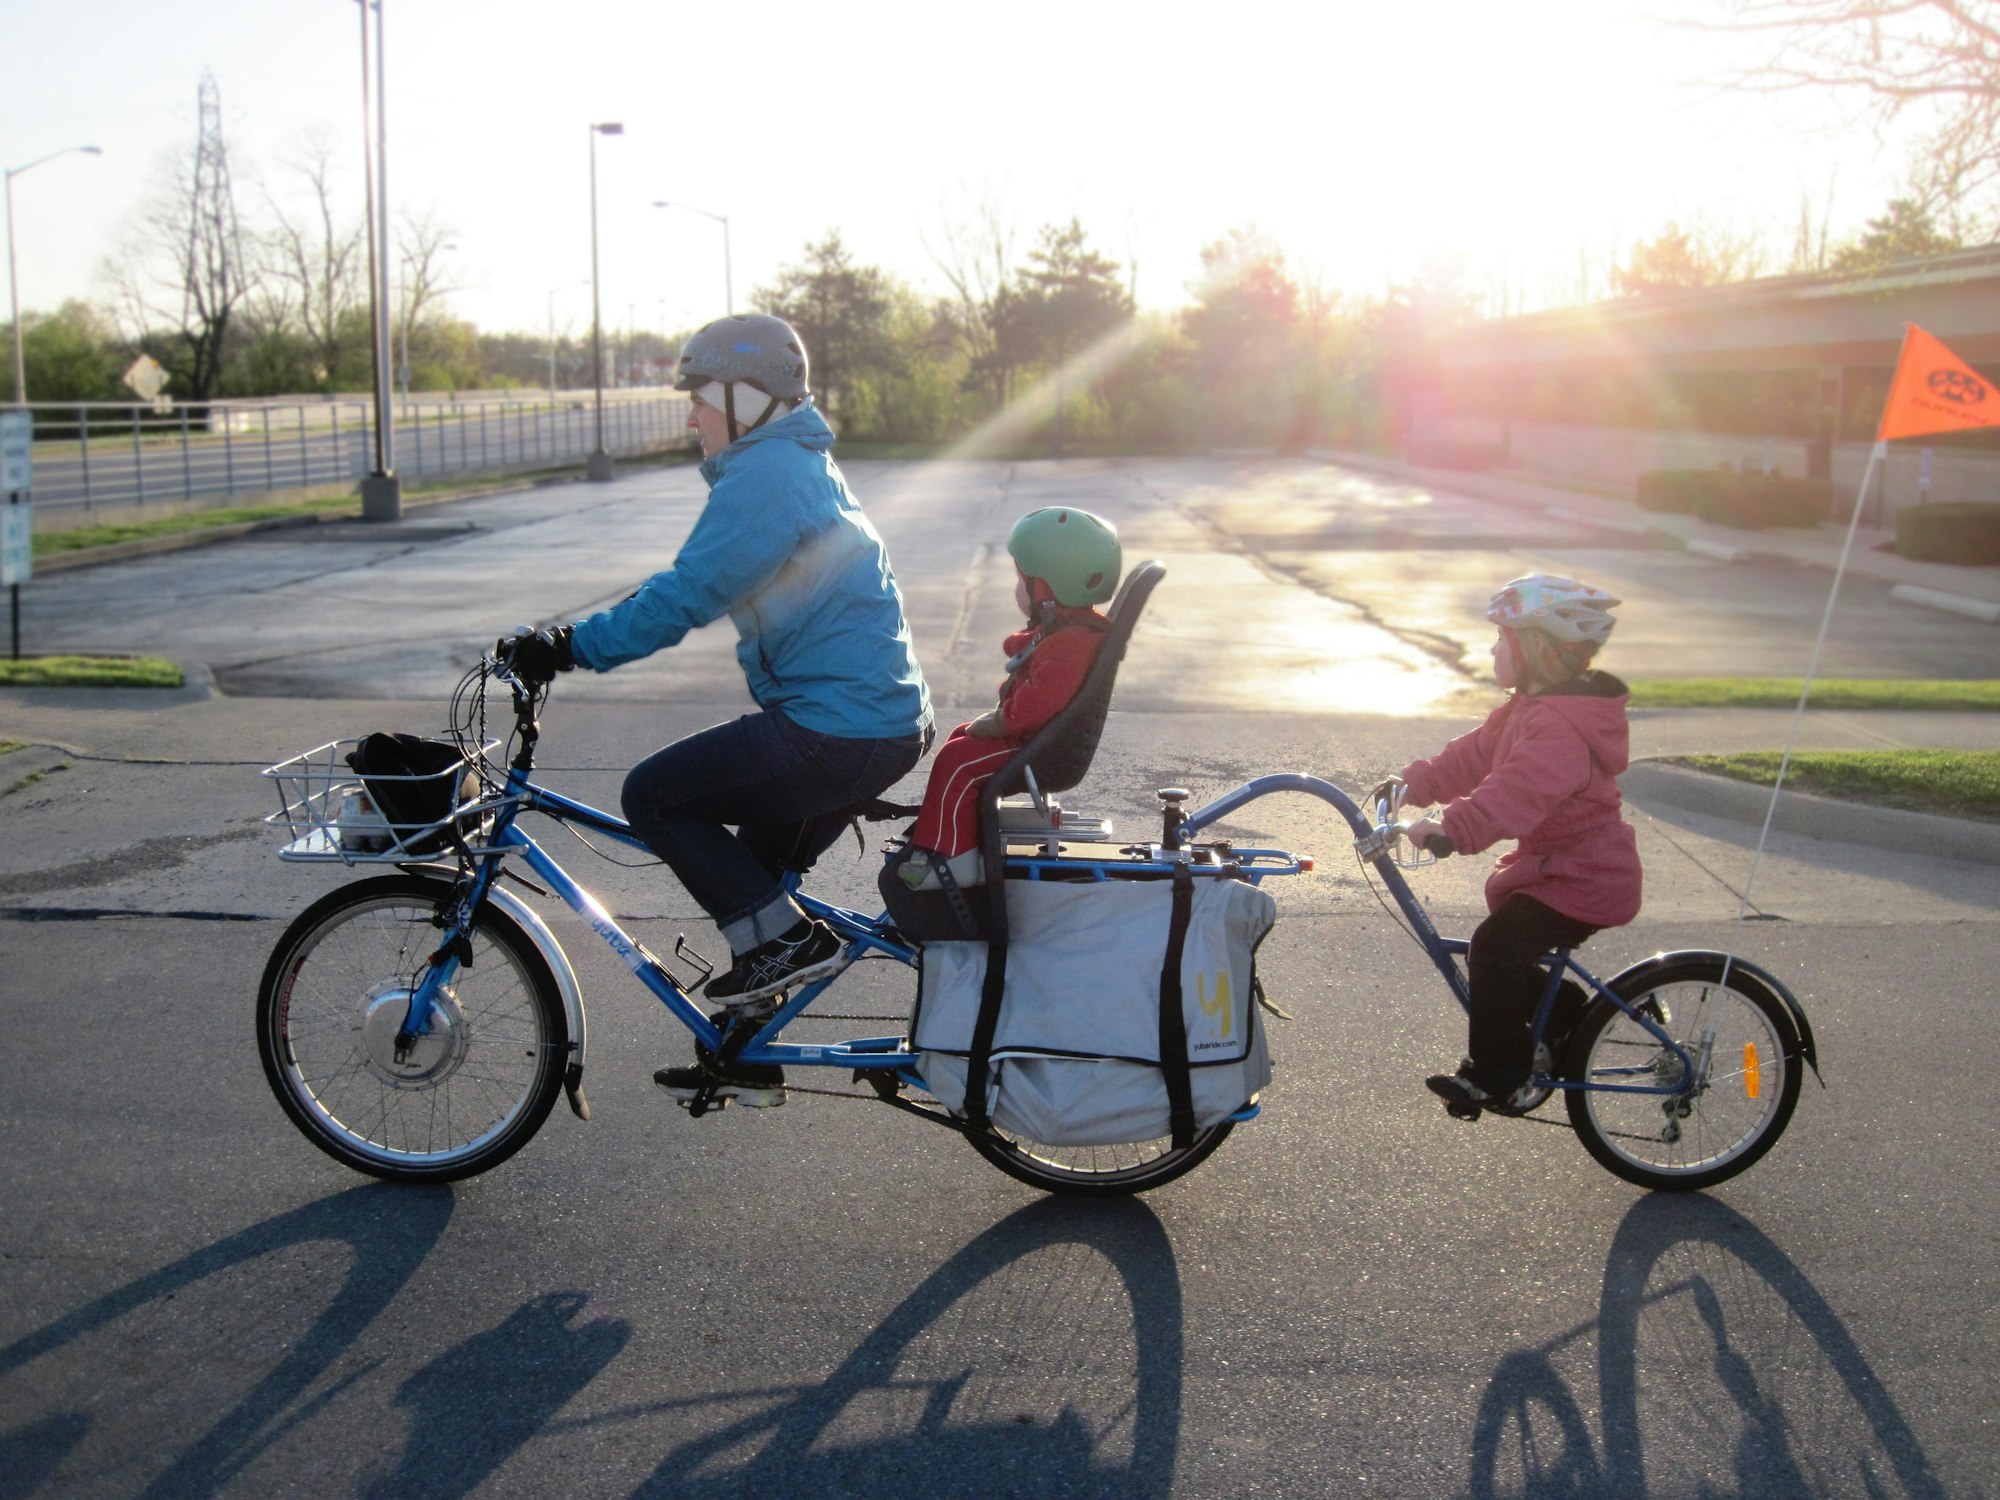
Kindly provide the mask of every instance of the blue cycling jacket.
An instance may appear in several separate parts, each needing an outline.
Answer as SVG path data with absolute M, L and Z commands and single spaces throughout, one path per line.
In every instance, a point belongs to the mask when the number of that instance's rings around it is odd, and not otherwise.
M 809 401 L 701 463 L 711 496 L 670 569 L 654 575 L 632 597 L 575 625 L 571 646 L 577 663 L 601 672 L 678 643 L 687 632 L 729 614 L 739 632 L 738 657 L 758 705 L 779 710 L 804 728 L 844 738 L 894 738 L 920 732 L 931 723 L 931 707 L 885 547 L 849 493 L 830 454 L 834 433 Z

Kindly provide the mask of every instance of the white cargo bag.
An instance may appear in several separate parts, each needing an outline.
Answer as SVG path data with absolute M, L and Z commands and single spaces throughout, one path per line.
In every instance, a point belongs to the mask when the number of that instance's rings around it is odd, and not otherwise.
M 1173 889 L 1169 881 L 1010 882 L 1003 1000 L 992 1047 L 986 1110 L 996 1127 L 1051 1146 L 1149 1142 L 1171 1134 L 1169 1095 L 1161 1061 L 1162 967 L 1168 949 Z M 1268 894 L 1238 879 L 1196 878 L 1180 971 L 1195 1128 L 1212 1126 L 1244 1106 L 1271 1078 L 1269 1052 L 1253 995 L 1254 951 L 1275 922 L 1275 902 Z M 920 993 L 911 1033 L 918 1071 L 936 1098 L 960 1115 L 989 952 L 983 942 L 942 942 L 923 945 Z

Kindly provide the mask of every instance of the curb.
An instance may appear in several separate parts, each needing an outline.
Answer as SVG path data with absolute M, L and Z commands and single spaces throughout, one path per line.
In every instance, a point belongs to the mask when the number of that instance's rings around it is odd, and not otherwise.
M 1368 472 L 1404 483 L 1439 486 L 1487 503 L 1534 508 L 1538 501 L 1504 491 L 1509 483 L 1576 494 L 1578 501 L 1596 501 L 1597 505 L 1628 509 L 1630 503 L 1540 477 L 1518 479 L 1474 470 L 1435 470 L 1387 457 L 1325 449 L 1307 449 L 1304 456 L 1318 462 Z M 1747 535 L 1748 545 L 1701 535 L 1684 535 L 1676 529 L 1582 505 L 1552 506 L 1543 503 L 1540 509 L 1552 519 L 1638 535 L 1679 545 L 1686 550 L 1730 564 L 1755 559 L 1790 562 L 1829 571 L 1836 565 L 1830 558 L 1794 554 L 1758 545 L 1761 534 Z M 1989 623 L 2000 623 L 2000 603 L 1918 584 L 1892 583 L 1888 592 L 1898 600 Z M 1889 579 L 1849 566 L 1849 576 L 1868 576 L 1887 583 Z
M 309 515 L 227 525 L 76 550 L 35 559 L 34 573 L 53 573 L 215 544 L 257 532 L 360 520 L 358 509 L 355 514 Z M 402 504 L 406 510 L 489 498 L 580 481 L 582 470 L 573 473 L 545 474 L 523 479 L 497 481 L 491 484 L 445 494 L 405 497 Z M 681 450 L 665 455 L 645 455 L 626 461 L 639 470 L 667 466 L 666 462 L 652 462 L 654 458 L 670 459 Z
M 1780 797 L 1771 825 L 1775 830 L 1823 841 L 1855 844 L 1971 863 L 2000 865 L 2000 825 L 1843 801 L 1787 789 Z M 1769 787 L 1651 760 L 1635 762 L 1618 780 L 1626 802 L 1649 811 L 1656 807 L 1679 809 L 1761 828 L 1772 803 Z
M 35 573 L 52 573 L 206 546 L 255 533 L 308 527 L 360 519 L 358 515 L 302 515 L 200 529 L 61 553 L 35 561 Z M 461 493 L 405 498 L 405 510 L 465 500 L 481 499 L 528 490 L 553 481 L 534 481 L 502 484 Z
M 1890 589 L 1891 597 L 1942 611 L 1991 623 L 2000 623 L 2000 605 L 1948 592 L 1911 584 L 1897 584 Z

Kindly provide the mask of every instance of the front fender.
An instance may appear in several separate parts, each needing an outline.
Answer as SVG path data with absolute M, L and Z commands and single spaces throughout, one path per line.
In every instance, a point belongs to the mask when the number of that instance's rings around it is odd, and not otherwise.
M 1609 981 L 1609 987 L 1624 995 L 1629 994 L 1627 984 L 1639 989 L 1649 987 L 1658 973 L 1670 966 L 1706 961 L 1720 968 L 1726 965 L 1731 981 L 1743 980 L 1747 988 L 1759 989 L 1782 1004 L 1794 1024 L 1801 1055 L 1824 1086 L 1817 1064 L 1816 1045 L 1810 1025 L 1801 1004 L 1782 981 L 1758 964 L 1713 950 L 1679 950 L 1656 954 L 1620 972 Z
M 518 925 L 547 964 L 556 981 L 566 1018 L 570 1052 L 563 1085 L 572 1111 L 582 1120 L 589 1120 L 588 1105 L 580 1088 L 586 1053 L 587 1029 L 584 1004 L 575 972 L 559 941 L 538 913 L 495 879 L 488 887 L 485 899 Z M 453 865 L 410 863 L 398 867 L 414 872 L 442 874 L 456 880 L 459 871 Z

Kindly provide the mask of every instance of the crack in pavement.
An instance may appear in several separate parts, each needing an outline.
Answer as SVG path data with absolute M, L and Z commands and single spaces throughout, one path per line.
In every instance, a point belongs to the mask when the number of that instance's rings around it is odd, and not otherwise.
M 1309 579 L 1302 571 L 1275 561 L 1264 552 L 1230 532 L 1190 503 L 1175 502 L 1155 490 L 1154 495 L 1203 531 L 1222 549 L 1245 557 L 1275 581 L 1288 584 L 1357 612 L 1366 623 L 1430 657 L 1470 683 L 1482 682 L 1482 673 L 1466 663 L 1463 643 L 1445 634 L 1392 623 L 1382 618 L 1372 606 L 1360 600 L 1343 597 Z
M 194 854 L 214 846 L 266 837 L 266 830 L 260 825 L 204 835 L 169 835 L 149 839 L 128 848 L 43 870 L 0 877 L 0 898 L 98 885 L 133 875 L 159 873 L 183 866 Z
M 0 921 L 39 922 L 82 922 L 102 920 L 177 920 L 211 922 L 259 922 L 287 920 L 287 918 L 254 913 L 199 910 L 158 910 L 88 907 L 0 907 Z

